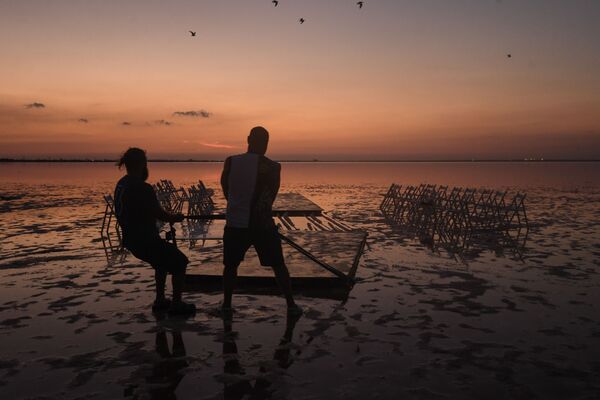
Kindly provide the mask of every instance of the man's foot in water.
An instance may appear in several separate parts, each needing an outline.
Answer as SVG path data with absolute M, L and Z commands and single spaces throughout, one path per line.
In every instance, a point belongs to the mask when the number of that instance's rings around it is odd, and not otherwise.
M 194 304 L 188 303 L 182 302 L 184 301 L 181 301 L 177 302 L 173 302 L 168 310 L 169 315 L 191 315 L 195 314 L 196 310 L 196 306 Z
M 287 311 L 287 316 L 291 318 L 297 318 L 303 315 L 303 311 L 301 307 L 296 304 L 292 304 L 294 305 L 288 306 Z
M 163 297 L 163 298 L 155 300 L 152 305 L 152 312 L 157 313 L 165 312 L 171 308 L 172 302 L 170 299 L 166 298 Z

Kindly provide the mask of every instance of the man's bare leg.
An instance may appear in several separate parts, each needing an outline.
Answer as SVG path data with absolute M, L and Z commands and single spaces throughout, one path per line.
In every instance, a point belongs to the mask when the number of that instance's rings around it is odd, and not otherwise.
M 283 293 L 285 297 L 288 308 L 296 307 L 296 305 L 293 298 L 289 273 L 287 268 L 285 264 L 278 266 L 274 266 L 273 269 L 277 283 Z
M 172 274 L 172 278 L 173 298 L 171 306 L 169 310 L 169 314 L 174 315 L 191 315 L 196 312 L 196 308 L 194 304 L 190 303 L 185 303 L 182 299 L 182 294 L 184 287 L 186 273 L 184 269 Z
M 235 287 L 235 283 L 237 276 L 237 272 L 239 264 L 235 265 L 225 265 L 223 273 L 223 285 L 224 295 L 222 307 L 224 309 L 231 309 L 232 305 L 232 298 Z
M 185 271 L 172 274 L 173 301 L 173 303 L 182 303 L 182 294 L 185 281 Z
M 155 280 L 156 298 L 156 302 L 161 302 L 165 300 L 165 291 L 167 272 L 161 271 L 157 269 L 155 269 Z

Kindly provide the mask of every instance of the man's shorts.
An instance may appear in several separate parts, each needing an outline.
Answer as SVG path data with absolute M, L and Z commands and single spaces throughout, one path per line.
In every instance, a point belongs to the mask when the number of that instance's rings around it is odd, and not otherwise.
M 159 271 L 174 274 L 185 272 L 189 260 L 175 245 L 162 239 L 157 239 L 150 242 L 138 243 L 127 247 L 135 257 L 150 264 L 155 269 Z
M 250 246 L 254 246 L 262 266 L 268 266 L 275 267 L 284 265 L 284 260 L 282 251 L 281 240 L 276 229 L 257 229 L 241 228 L 225 227 L 224 234 L 224 253 L 223 262 L 226 266 L 235 265 L 239 265 L 244 259 L 245 254 Z

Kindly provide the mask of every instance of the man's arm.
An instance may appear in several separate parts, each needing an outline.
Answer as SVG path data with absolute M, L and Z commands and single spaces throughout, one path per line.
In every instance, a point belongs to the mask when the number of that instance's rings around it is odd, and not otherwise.
M 281 164 L 277 163 L 276 164 L 276 168 L 273 179 L 273 199 L 275 199 L 276 198 L 280 187 L 280 183 L 281 177 L 280 178 L 281 170 Z
M 231 159 L 229 156 L 225 161 L 220 181 L 224 196 L 227 201 L 228 199 L 229 179 L 229 175 L 231 168 Z

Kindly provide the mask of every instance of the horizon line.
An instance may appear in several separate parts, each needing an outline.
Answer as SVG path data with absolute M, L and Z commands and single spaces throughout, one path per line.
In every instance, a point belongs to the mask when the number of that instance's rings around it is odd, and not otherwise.
M 384 159 L 380 160 L 358 159 L 325 160 L 313 159 L 308 160 L 296 159 L 279 159 L 273 161 L 288 163 L 410 163 L 414 162 L 423 163 L 433 163 L 437 162 L 442 163 L 481 162 L 600 162 L 600 158 L 587 159 L 569 158 L 564 158 L 550 159 L 544 158 L 502 159 L 477 159 L 471 158 L 469 159 Z M 116 163 L 119 159 L 102 158 L 8 158 L 0 158 L 0 163 L 86 163 L 91 163 L 95 162 L 104 163 Z M 187 162 L 196 163 L 222 163 L 225 159 L 166 159 L 159 158 L 147 160 L 151 163 L 183 163 Z

